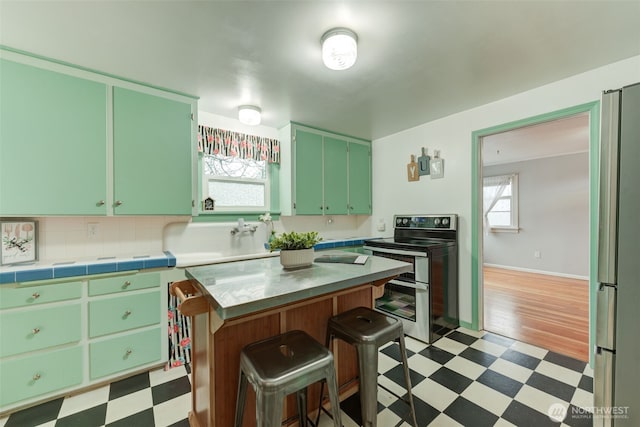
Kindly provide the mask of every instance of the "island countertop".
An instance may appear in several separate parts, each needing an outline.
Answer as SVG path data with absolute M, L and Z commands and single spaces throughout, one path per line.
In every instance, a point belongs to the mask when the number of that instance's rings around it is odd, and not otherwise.
M 279 257 L 257 259 L 187 268 L 185 275 L 199 284 L 203 293 L 221 320 L 232 318 L 346 289 L 363 284 L 395 276 L 412 270 L 411 264 L 399 261 L 370 255 L 365 265 L 334 263 L 314 263 L 311 267 L 294 270 L 286 270 L 282 268 Z M 341 251 L 323 251 L 322 254 L 346 254 Z

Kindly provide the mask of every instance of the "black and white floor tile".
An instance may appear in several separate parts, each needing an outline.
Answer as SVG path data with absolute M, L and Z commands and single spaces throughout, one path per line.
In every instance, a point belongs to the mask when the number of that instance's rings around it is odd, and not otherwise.
M 590 410 L 593 405 L 593 372 L 586 363 L 520 342 L 489 333 L 472 331 L 460 328 L 430 346 L 412 339 L 406 339 L 418 422 L 420 426 L 536 426 L 592 426 Z M 0 427 L 133 426 L 188 426 L 187 415 L 190 408 L 190 374 L 183 366 L 168 371 L 158 370 L 135 376 L 83 394 L 56 400 L 19 412 L 0 420 Z M 397 396 L 406 396 L 398 345 L 392 342 L 381 349 L 379 355 L 378 427 L 409 427 L 409 406 Z M 360 420 L 359 396 L 355 394 L 342 403 L 344 427 L 358 427 Z M 329 427 L 333 425 L 328 416 L 323 414 L 319 427 Z

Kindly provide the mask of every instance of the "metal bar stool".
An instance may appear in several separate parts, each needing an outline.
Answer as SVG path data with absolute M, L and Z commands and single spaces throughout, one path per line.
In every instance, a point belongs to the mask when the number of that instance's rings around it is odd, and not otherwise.
M 359 388 L 363 427 L 377 427 L 377 397 L 378 353 L 379 347 L 384 344 L 397 339 L 399 342 L 409 402 L 413 424 L 417 427 L 416 413 L 412 394 L 403 329 L 401 321 L 365 307 L 358 307 L 329 318 L 327 333 L 327 347 L 329 347 L 333 337 L 338 338 L 356 347 L 358 360 L 359 374 Z M 323 394 L 321 390 L 321 402 Z
M 333 355 L 327 348 L 302 331 L 296 330 L 247 345 L 241 350 L 239 384 L 236 406 L 235 427 L 242 425 L 248 382 L 252 385 L 256 393 L 256 422 L 258 427 L 280 427 L 282 420 L 282 410 L 285 397 L 296 391 L 299 422 L 301 427 L 307 427 L 307 386 L 324 379 L 328 384 L 334 427 L 341 427 L 341 420 L 336 375 Z

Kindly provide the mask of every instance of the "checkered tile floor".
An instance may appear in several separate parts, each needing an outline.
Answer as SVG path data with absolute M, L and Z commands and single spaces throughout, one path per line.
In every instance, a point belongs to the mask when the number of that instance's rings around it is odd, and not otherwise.
M 489 333 L 471 331 L 460 328 L 430 346 L 408 337 L 407 346 L 418 422 L 420 426 L 572 426 L 592 426 L 591 414 L 583 409 L 592 407 L 593 372 L 585 363 L 536 347 Z M 189 426 L 186 417 L 190 407 L 190 382 L 188 370 L 181 366 L 168 371 L 158 370 L 136 376 L 77 396 L 59 399 L 13 414 L 8 418 L 0 419 L 0 427 L 52 426 Z M 390 343 L 379 351 L 378 427 L 410 427 L 408 405 L 397 397 L 406 395 L 397 343 Z M 359 426 L 359 398 L 357 394 L 341 403 L 344 427 Z M 323 414 L 319 427 L 333 426 L 329 417 Z M 565 414 L 564 422 L 553 421 L 548 414 L 553 407 L 552 417 L 559 419 Z

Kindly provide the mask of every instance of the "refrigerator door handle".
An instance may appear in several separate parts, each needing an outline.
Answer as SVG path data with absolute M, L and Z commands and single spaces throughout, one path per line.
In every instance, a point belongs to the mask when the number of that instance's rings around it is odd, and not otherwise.
M 595 345 L 612 351 L 615 350 L 615 324 L 617 291 L 615 287 L 601 284 L 600 285 L 596 295 L 596 341 Z
M 600 409 L 610 408 L 613 406 L 614 372 L 615 354 L 609 351 L 600 348 L 596 348 L 594 360 L 594 407 Z M 612 425 L 611 417 L 594 417 L 593 423 L 594 427 L 608 427 Z
M 612 91 L 604 94 L 602 98 L 600 152 L 599 215 L 598 256 L 598 282 L 612 284 L 617 283 L 616 276 L 616 252 L 617 218 L 618 176 L 620 118 L 620 91 Z

